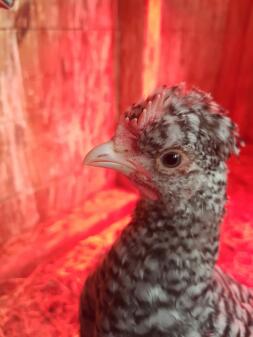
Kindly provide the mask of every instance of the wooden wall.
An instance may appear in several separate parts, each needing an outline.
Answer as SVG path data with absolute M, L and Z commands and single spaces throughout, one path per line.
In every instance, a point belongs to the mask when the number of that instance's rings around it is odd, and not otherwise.
M 158 85 L 166 84 L 171 85 L 183 81 L 212 93 L 216 100 L 227 108 L 235 121 L 239 124 L 242 136 L 248 142 L 253 142 L 253 11 L 253 2 L 249 0 L 240 1 L 233 0 L 125 0 L 119 7 L 119 17 L 123 18 L 121 30 L 126 32 L 120 42 L 121 62 L 128 69 L 122 70 L 128 74 L 120 77 L 122 110 L 138 98 L 141 91 L 144 96 L 151 91 Z M 124 20 L 126 12 L 129 20 Z M 134 81 L 129 81 L 130 77 Z
M 216 0 L 208 1 L 194 0 L 190 1 L 176 0 L 163 0 L 163 16 L 161 24 L 161 60 L 158 78 L 160 82 L 167 82 L 184 81 L 199 86 L 205 90 L 212 92 L 215 98 L 230 111 L 232 117 L 238 122 L 242 134 L 246 141 L 253 141 L 253 43 L 253 2 L 249 0 L 240 1 L 234 0 Z
M 94 0 L 17 0 L 14 9 L 10 11 L 0 10 L 0 242 L 14 234 L 20 232 L 53 215 L 60 214 L 81 203 L 89 194 L 114 181 L 115 176 L 111 171 L 82 168 L 81 161 L 84 154 L 94 144 L 108 139 L 113 132 L 117 106 L 121 112 L 130 104 L 152 90 L 158 85 L 165 84 L 171 85 L 183 81 L 211 92 L 218 101 L 230 110 L 231 115 L 239 124 L 243 138 L 249 142 L 253 141 L 253 46 L 253 2 L 249 0 Z
M 115 174 L 107 170 L 97 170 L 82 167 L 82 157 L 93 145 L 106 140 L 111 136 L 115 119 L 115 76 L 114 72 L 115 18 L 115 0 L 17 0 L 13 11 L 0 10 L 0 243 L 10 237 L 52 216 L 61 214 L 79 204 L 91 193 L 112 182 Z

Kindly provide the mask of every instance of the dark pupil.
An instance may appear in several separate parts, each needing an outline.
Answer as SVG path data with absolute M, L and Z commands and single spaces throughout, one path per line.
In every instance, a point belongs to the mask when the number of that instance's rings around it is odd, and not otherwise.
M 174 167 L 178 166 L 181 162 L 181 155 L 175 152 L 171 152 L 166 154 L 162 157 L 162 162 L 165 166 L 170 167 Z

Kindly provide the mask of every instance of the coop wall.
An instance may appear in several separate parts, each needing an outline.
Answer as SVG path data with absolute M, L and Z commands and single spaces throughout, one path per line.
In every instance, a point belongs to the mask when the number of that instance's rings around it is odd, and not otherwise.
M 183 81 L 212 93 L 217 101 L 227 108 L 230 114 L 239 125 L 242 137 L 249 145 L 253 140 L 253 76 L 253 50 L 252 46 L 253 26 L 253 2 L 249 0 L 242 1 L 234 0 L 215 1 L 189 0 L 17 0 L 14 9 L 10 11 L 0 10 L 0 242 L 54 216 L 58 216 L 80 204 L 91 194 L 115 182 L 129 188 L 128 183 L 108 170 L 97 170 L 93 168 L 83 168 L 81 163 L 84 154 L 94 145 L 106 140 L 112 136 L 118 113 L 159 85 L 171 85 Z
M 70 0 L 66 1 L 58 0 L 17 0 L 14 8 L 10 11 L 0 9 L 0 243 L 15 235 L 51 217 L 64 213 L 81 203 L 92 193 L 113 183 L 115 175 L 107 170 L 83 169 L 82 162 L 85 153 L 94 145 L 111 137 L 115 121 L 115 12 L 115 0 Z
M 146 95 L 156 87 L 163 84 L 172 85 L 181 82 L 185 82 L 189 85 L 193 85 L 213 94 L 214 98 L 227 109 L 232 117 L 239 125 L 242 136 L 247 143 L 252 143 L 253 139 L 253 75 L 253 49 L 252 45 L 253 33 L 253 2 L 249 0 L 242 1 L 234 0 L 216 0 L 210 1 L 194 0 L 146 0 L 119 1 L 119 24 L 123 37 L 120 42 L 120 63 L 122 67 L 120 82 L 121 88 L 121 109 L 125 108 L 139 97 L 140 93 Z

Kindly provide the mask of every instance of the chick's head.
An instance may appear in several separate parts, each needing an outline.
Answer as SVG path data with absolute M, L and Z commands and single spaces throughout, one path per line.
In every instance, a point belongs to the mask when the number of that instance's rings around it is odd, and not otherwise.
M 218 104 L 214 102 L 211 96 L 197 89 L 186 90 L 185 85 L 180 85 L 169 88 L 162 87 L 144 100 L 131 106 L 120 118 L 115 135 L 112 140 L 97 147 L 87 154 L 85 161 L 88 165 L 107 167 L 115 169 L 125 174 L 140 190 L 145 198 L 157 199 L 162 197 L 177 200 L 188 200 L 198 192 L 204 190 L 217 181 L 226 181 L 226 161 L 232 153 L 237 154 L 239 141 L 236 127 L 229 117 L 225 115 L 224 111 Z

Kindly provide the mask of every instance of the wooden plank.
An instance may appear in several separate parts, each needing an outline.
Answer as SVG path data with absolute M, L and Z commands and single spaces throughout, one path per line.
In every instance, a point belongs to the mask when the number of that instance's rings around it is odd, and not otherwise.
M 161 18 L 161 14 L 162 0 L 149 0 L 147 4 L 147 13 L 145 35 L 145 40 L 143 56 L 143 70 L 142 77 L 143 81 L 142 88 L 143 96 L 145 97 L 155 90 L 157 85 L 157 81 L 159 68 L 160 58 L 160 40 Z
M 78 29 L 82 30 L 99 29 L 111 29 L 115 28 L 115 23 L 113 19 L 115 15 L 117 0 L 89 0 L 85 1 L 79 0 L 18 0 L 12 10 L 0 10 L 0 29 L 9 29 L 13 28 L 26 29 L 51 29 L 55 30 Z
M 222 42 L 224 37 L 226 18 L 228 7 L 228 0 L 224 1 L 212 1 L 210 2 L 198 0 L 194 1 L 177 0 L 163 1 L 163 9 L 162 36 L 160 74 L 159 82 L 171 85 L 183 81 L 185 81 L 191 85 L 196 85 L 207 91 L 213 91 L 217 74 L 221 60 L 222 54 Z
M 118 39 L 118 56 L 119 60 L 118 69 L 119 92 L 118 90 L 119 98 L 119 111 L 123 111 L 131 104 L 139 100 L 142 95 L 142 81 L 143 59 L 143 51 L 145 35 L 146 6 L 146 2 L 142 0 L 130 0 L 126 1 L 118 1 L 118 28 L 119 32 Z
M 245 38 L 242 50 L 242 55 L 240 67 L 234 92 L 234 102 L 232 108 L 234 112 L 234 119 L 238 124 L 240 128 L 242 137 L 244 138 L 247 143 L 252 143 L 253 139 L 253 98 L 252 94 L 253 90 L 253 48 L 252 44 L 253 30 L 253 4 L 251 1 L 251 6 L 250 15 L 248 21 L 247 29 L 245 33 Z
M 233 117 L 234 111 L 232 108 L 235 96 L 238 77 L 240 70 L 241 61 L 244 53 L 245 52 L 244 47 L 246 37 L 247 27 L 249 19 L 249 16 L 252 10 L 252 0 L 246 0 L 242 2 L 235 0 L 231 0 L 229 6 L 229 10 L 226 27 L 226 32 L 223 43 L 223 52 L 222 59 L 217 77 L 215 89 L 214 91 L 215 97 L 223 106 L 230 110 L 230 113 Z
M 83 202 L 89 194 L 113 183 L 116 174 L 112 171 L 82 167 L 82 160 L 86 152 L 94 145 L 110 138 L 116 117 L 115 103 L 114 49 L 114 20 L 115 0 L 85 1 L 61 1 L 55 0 L 51 2 L 34 0 L 30 1 L 20 0 L 14 12 L 0 12 L 0 20 L 3 24 L 0 34 L 0 144 L 1 153 L 0 170 L 0 206 L 2 210 L 0 222 L 0 243 L 15 233 L 20 232 L 55 214 L 63 212 Z M 15 22 L 8 26 L 1 18 L 15 13 Z

